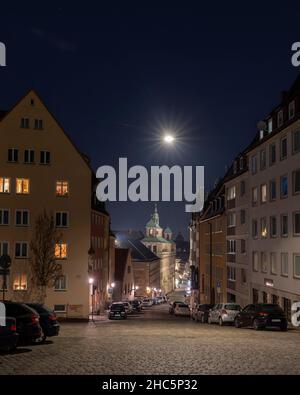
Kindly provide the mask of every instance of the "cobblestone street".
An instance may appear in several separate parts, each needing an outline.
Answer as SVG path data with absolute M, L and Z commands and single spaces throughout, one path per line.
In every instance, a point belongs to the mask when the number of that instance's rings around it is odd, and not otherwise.
M 67 323 L 61 325 L 61 334 L 47 343 L 21 348 L 13 354 L 0 354 L 0 370 L 2 374 L 236 374 L 300 374 L 300 331 L 291 330 L 286 333 L 274 331 L 256 331 L 249 329 L 236 329 L 232 327 L 222 327 L 197 324 L 187 319 L 168 315 L 168 305 L 153 307 L 139 315 L 130 316 L 126 321 L 102 321 L 94 323 Z

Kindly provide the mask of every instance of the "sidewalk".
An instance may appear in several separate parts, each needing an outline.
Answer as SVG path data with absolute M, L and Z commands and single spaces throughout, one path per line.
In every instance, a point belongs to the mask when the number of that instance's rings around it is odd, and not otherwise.
M 96 322 L 94 323 L 103 322 L 108 322 L 109 320 L 107 315 L 107 311 L 104 312 L 99 315 L 92 315 L 94 316 L 90 315 L 89 318 L 89 322 Z

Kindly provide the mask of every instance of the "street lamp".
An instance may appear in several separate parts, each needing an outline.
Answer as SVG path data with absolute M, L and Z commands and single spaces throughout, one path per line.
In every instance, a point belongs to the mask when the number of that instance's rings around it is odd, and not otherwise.
M 91 295 L 91 313 L 92 321 L 94 321 L 93 315 L 94 305 L 94 290 L 93 283 L 94 285 L 94 280 L 93 278 L 89 278 L 90 289 Z

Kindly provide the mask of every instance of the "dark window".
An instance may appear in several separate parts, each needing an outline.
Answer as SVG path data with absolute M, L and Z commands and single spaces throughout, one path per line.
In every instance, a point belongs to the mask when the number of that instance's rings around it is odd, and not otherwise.
M 271 201 L 276 200 L 276 182 L 275 180 L 271 180 L 270 183 L 270 199 Z
M 288 216 L 287 214 L 283 214 L 281 217 L 281 236 L 284 237 L 288 236 Z
M 241 209 L 240 214 L 240 219 L 241 225 L 242 225 L 246 223 L 246 213 L 245 209 Z
M 269 148 L 269 162 L 270 166 L 274 164 L 276 161 L 276 144 L 274 143 L 275 144 L 271 144 Z
M 280 180 L 281 197 L 282 198 L 287 197 L 288 195 L 288 180 L 287 176 L 282 176 Z
M 50 164 L 50 152 L 48 151 L 41 151 L 40 154 L 40 164 Z
M 27 118 L 21 118 L 20 128 L 21 126 L 21 128 L 25 128 L 28 129 L 29 127 L 29 119 Z
M 282 160 L 286 158 L 287 156 L 287 139 L 285 136 L 281 141 L 281 150 L 280 155 Z
M 240 186 L 240 190 L 241 196 L 244 196 L 246 187 L 245 182 L 246 181 L 241 181 Z
M 8 225 L 9 223 L 9 210 L 5 209 L 1 209 L 0 212 L 0 225 Z
M 293 172 L 293 193 L 296 194 L 300 193 L 300 170 L 298 170 Z
M 15 257 L 18 258 L 26 258 L 27 256 L 27 243 L 25 242 L 17 242 L 15 245 Z
M 43 128 L 43 120 L 39 119 L 35 119 L 34 126 L 34 128 L 38 130 L 42 130 Z
M 293 132 L 293 153 L 299 152 L 300 150 L 300 130 Z
M 57 212 L 56 215 L 56 226 L 59 227 L 67 227 L 68 225 L 68 213 L 66 212 Z
M 295 212 L 294 214 L 293 212 L 293 216 L 294 222 L 293 220 L 294 226 L 294 235 L 295 235 L 299 236 L 300 234 L 300 212 Z
M 266 167 L 266 150 L 262 150 L 260 153 L 260 170 L 264 170 Z
M 29 222 L 29 212 L 26 210 L 17 210 L 16 213 L 16 225 L 19 226 L 28 226 Z
M 8 149 L 8 161 L 11 162 L 18 162 L 18 149 Z
M 24 163 L 34 163 L 34 151 L 29 149 L 24 151 Z

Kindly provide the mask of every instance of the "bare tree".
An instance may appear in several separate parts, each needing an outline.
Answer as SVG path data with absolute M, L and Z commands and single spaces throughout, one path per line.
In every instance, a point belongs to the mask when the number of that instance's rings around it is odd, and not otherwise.
M 30 261 L 31 270 L 33 278 L 33 286 L 37 289 L 39 302 L 44 303 L 46 296 L 46 288 L 54 285 L 56 278 L 62 275 L 61 264 L 57 263 L 55 255 L 55 246 L 61 241 L 61 235 L 57 230 L 55 226 L 53 215 L 48 215 L 45 209 L 42 214 L 39 214 L 35 222 L 35 231 L 30 246 L 32 254 Z

